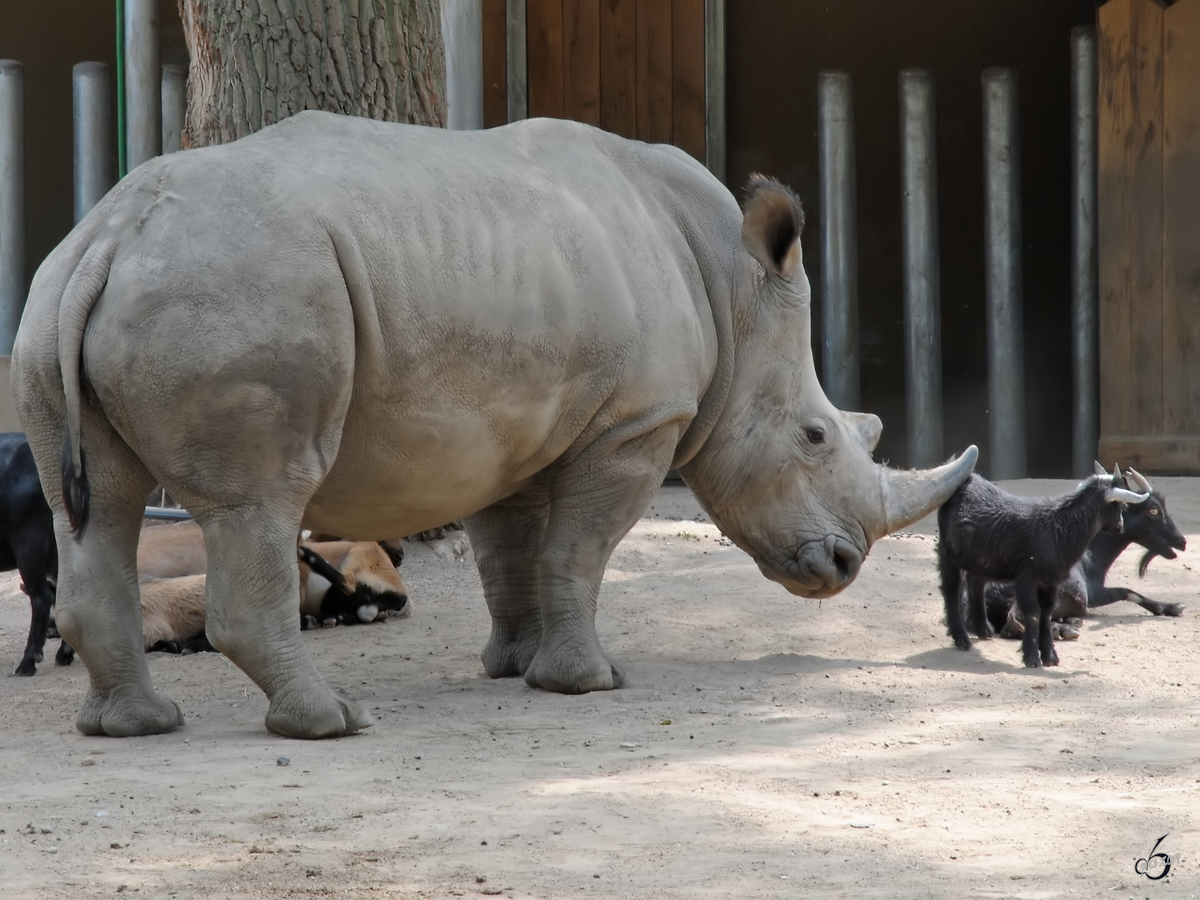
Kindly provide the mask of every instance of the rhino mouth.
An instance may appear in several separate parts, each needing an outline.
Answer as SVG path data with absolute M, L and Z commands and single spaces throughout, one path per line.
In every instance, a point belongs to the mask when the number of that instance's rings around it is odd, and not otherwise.
M 828 535 L 824 539 L 810 541 L 800 545 L 790 554 L 783 553 L 753 556 L 763 576 L 780 584 L 792 594 L 814 599 L 832 596 L 847 587 L 856 578 L 866 554 L 849 540 L 837 535 Z

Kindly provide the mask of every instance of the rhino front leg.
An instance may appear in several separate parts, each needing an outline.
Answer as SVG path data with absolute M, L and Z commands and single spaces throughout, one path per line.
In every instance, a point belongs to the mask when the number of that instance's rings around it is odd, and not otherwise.
M 617 444 L 616 436 L 596 444 L 560 468 L 553 480 L 552 497 L 538 571 L 538 594 L 542 633 L 540 645 L 524 676 L 528 685 L 564 693 L 579 693 L 621 687 L 625 673 L 604 654 L 595 627 L 598 594 L 606 565 L 618 542 L 641 516 L 666 475 L 681 429 L 666 427 Z
M 549 513 L 548 495 L 543 484 L 528 489 L 467 519 L 465 523 L 476 560 L 492 622 L 491 634 L 481 656 L 486 673 L 493 678 L 524 676 L 538 648 L 542 638 L 541 615 L 538 602 L 538 569 L 541 547 Z
M 261 508 L 223 510 L 217 515 L 197 516 L 203 529 L 209 556 L 206 633 L 213 646 L 227 656 L 262 689 L 271 702 L 266 721 L 267 729 L 289 737 L 308 738 L 335 737 L 361 730 L 374 722 L 362 704 L 336 696 L 318 670 L 301 635 L 298 603 L 299 574 L 296 562 L 296 536 L 299 531 L 302 507 L 283 514 L 277 509 L 268 514 Z

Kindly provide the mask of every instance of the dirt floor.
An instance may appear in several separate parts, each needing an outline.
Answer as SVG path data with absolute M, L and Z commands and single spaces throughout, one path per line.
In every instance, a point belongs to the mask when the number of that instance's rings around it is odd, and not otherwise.
M 1015 642 L 994 640 L 965 653 L 953 649 L 942 624 L 931 521 L 877 544 L 853 587 L 823 603 L 794 598 L 770 582 L 705 519 L 686 488 L 666 488 L 615 554 L 601 597 L 598 630 L 629 678 L 621 691 L 564 697 L 484 677 L 478 657 L 490 626 L 473 562 L 462 538 L 406 546 L 405 577 L 414 598 L 414 616 L 382 624 L 307 632 L 305 639 L 334 688 L 369 703 L 378 724 L 359 736 L 314 743 L 282 739 L 264 731 L 265 697 L 222 656 L 150 656 L 156 686 L 183 706 L 187 725 L 174 735 L 122 740 L 83 737 L 72 726 L 86 680 L 83 667 L 55 668 L 52 642 L 36 677 L 0 679 L 0 897 L 75 898 L 129 893 L 156 898 L 396 897 L 633 898 L 845 897 L 850 898 L 1190 898 L 1200 892 L 1200 607 L 1193 551 L 1153 564 L 1139 591 L 1189 606 L 1182 619 L 1154 618 L 1128 603 L 1098 611 L 1077 642 L 1059 644 L 1060 668 L 1025 671 Z M 24 646 L 29 607 L 11 574 L 0 585 L 0 658 L 11 672 Z M 1200 480 L 1155 479 L 1192 546 L 1200 546 Z M 1162 835 L 1171 873 L 1153 882 L 1134 870 Z M 1131 551 L 1115 566 L 1109 584 L 1135 585 L 1137 553 Z M 1069 482 L 1017 482 L 1025 493 L 1057 493 Z

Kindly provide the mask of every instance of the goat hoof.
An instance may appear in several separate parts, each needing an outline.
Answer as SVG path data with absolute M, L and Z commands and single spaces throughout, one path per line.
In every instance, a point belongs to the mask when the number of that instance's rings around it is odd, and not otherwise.
M 1165 604 L 1163 608 L 1162 614 L 1169 617 L 1179 617 L 1183 615 L 1185 608 L 1183 604 L 1172 603 L 1174 604 Z
M 30 677 L 36 673 L 36 662 L 32 659 L 23 659 L 14 672 L 15 676 Z
M 1067 623 L 1061 623 L 1052 627 L 1052 637 L 1056 640 L 1077 640 L 1081 634 L 1078 628 Z

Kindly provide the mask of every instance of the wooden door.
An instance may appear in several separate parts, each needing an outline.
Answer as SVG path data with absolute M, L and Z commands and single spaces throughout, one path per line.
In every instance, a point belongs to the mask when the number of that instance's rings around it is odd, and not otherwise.
M 1200 474 L 1200 0 L 1180 0 L 1170 5 L 1160 0 L 1110 0 L 1098 12 L 1099 160 L 1098 203 L 1100 312 L 1100 456 L 1107 466 L 1115 461 L 1152 472 Z
M 528 117 L 543 116 L 571 119 L 595 125 L 624 136 L 654 142 L 672 142 L 704 163 L 706 159 L 706 113 L 705 22 L 706 0 L 483 0 L 484 125 L 491 128 L 510 119 L 508 50 L 513 31 L 507 18 L 524 7 L 525 84 Z

